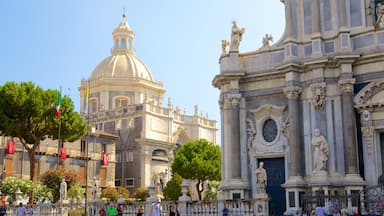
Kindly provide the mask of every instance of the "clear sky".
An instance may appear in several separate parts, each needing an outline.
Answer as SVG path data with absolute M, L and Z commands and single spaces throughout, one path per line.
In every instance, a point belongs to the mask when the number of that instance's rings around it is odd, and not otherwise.
M 186 110 L 188 114 L 193 114 L 193 108 L 196 103 L 204 115 L 208 112 L 210 118 L 220 121 L 218 101 L 219 90 L 212 87 L 211 81 L 219 72 L 218 58 L 221 52 L 221 39 L 230 40 L 232 20 L 237 21 L 239 26 L 246 29 L 240 48 L 240 52 L 256 51 L 261 45 L 263 36 L 267 33 L 272 35 L 275 43 L 282 36 L 285 26 L 284 4 L 279 0 L 156 0 L 76 0 L 5 0 L 0 2 L 0 85 L 8 81 L 31 81 L 45 89 L 62 87 L 63 94 L 70 95 L 78 111 L 80 106 L 78 87 L 82 78 L 88 79 L 96 65 L 110 55 L 110 50 L 113 44 L 111 33 L 121 20 L 124 7 L 127 21 L 135 33 L 134 47 L 138 58 L 142 60 L 150 69 L 156 80 L 163 82 L 166 90 L 164 105 L 166 105 L 166 99 L 170 96 L 174 105 Z

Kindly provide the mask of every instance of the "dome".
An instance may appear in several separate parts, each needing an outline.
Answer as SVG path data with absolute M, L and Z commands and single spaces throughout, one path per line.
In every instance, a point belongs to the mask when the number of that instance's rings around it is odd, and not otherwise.
M 133 31 L 129 26 L 125 19 L 125 15 L 123 15 L 123 18 L 117 27 L 112 33 L 114 43 L 111 52 L 111 56 L 103 60 L 94 70 L 91 76 L 91 80 L 109 79 L 136 80 L 140 79 L 155 82 L 152 74 L 148 67 L 140 60 L 135 56 L 135 52 L 133 47 L 134 37 L 135 35 Z
M 155 82 L 152 74 L 149 68 L 140 60 L 133 55 L 128 53 L 123 54 L 118 54 L 108 57 L 101 62 L 93 71 L 91 76 L 91 80 L 97 79 L 143 79 Z

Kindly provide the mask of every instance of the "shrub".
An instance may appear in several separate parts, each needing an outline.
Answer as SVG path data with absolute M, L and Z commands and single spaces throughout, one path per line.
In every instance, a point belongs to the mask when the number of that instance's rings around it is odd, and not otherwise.
M 146 188 L 137 188 L 136 192 L 135 192 L 133 197 L 140 201 L 145 201 L 147 197 L 148 199 L 149 195 L 149 190 Z
M 104 189 L 103 189 L 101 194 L 101 198 L 109 201 L 117 201 L 119 198 L 119 193 L 116 188 L 112 187 L 108 187 Z
M 60 194 L 59 195 L 60 184 L 63 178 L 64 178 L 67 184 L 67 189 L 69 190 L 72 186 L 73 185 L 79 182 L 79 176 L 73 171 L 67 171 L 63 168 L 62 167 L 58 167 L 58 168 L 46 171 L 46 172 L 42 174 L 40 178 L 42 183 L 52 190 L 53 196 L 53 201 L 55 202 L 59 200 Z

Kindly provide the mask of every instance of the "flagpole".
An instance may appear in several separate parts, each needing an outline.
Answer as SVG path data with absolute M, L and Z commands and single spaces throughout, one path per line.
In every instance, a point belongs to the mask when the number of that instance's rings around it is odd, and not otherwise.
M 58 146 L 57 163 L 57 168 L 59 167 L 60 159 L 60 155 L 61 141 L 60 143 L 61 135 L 61 113 L 59 113 L 59 117 L 58 115 L 59 121 L 58 138 Z M 60 84 L 60 89 L 58 102 L 59 110 L 61 105 L 61 103 L 60 105 L 61 101 L 61 92 L 62 88 Z M 60 112 L 62 111 L 58 111 Z
M 86 157 L 85 168 L 86 166 L 85 173 L 85 179 L 86 183 L 85 190 L 85 215 L 87 215 L 88 199 L 87 194 L 88 196 L 88 151 L 90 135 L 90 121 L 89 110 L 90 112 L 89 105 L 89 97 L 90 83 L 90 79 L 88 79 L 88 84 L 86 90 L 86 96 L 85 94 L 87 105 L 87 130 L 86 149 Z

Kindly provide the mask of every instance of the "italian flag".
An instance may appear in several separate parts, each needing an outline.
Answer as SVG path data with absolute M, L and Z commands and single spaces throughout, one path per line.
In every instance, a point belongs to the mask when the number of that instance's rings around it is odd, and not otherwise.
M 58 95 L 57 103 L 56 110 L 55 114 L 57 118 L 60 118 L 61 112 L 60 111 L 61 97 L 61 90 Z

